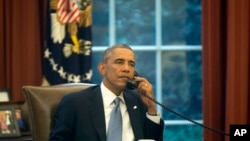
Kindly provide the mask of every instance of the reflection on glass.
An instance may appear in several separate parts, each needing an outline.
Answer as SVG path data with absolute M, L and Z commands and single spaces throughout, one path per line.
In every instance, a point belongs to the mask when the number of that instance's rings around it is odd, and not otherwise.
M 93 0 L 93 12 L 92 16 L 93 20 L 92 27 L 92 42 L 93 46 L 104 46 L 109 44 L 109 0 L 96 0 L 98 1 Z
M 162 44 L 167 45 L 200 45 L 201 43 L 201 5 L 200 0 L 163 0 L 162 3 Z
M 202 105 L 202 81 L 201 58 L 201 51 L 166 51 L 162 53 L 162 77 L 163 81 L 162 92 L 162 100 L 165 105 L 172 108 L 176 111 L 189 117 L 193 119 L 202 119 L 202 113 L 201 109 Z M 167 120 L 179 119 L 181 118 L 168 112 L 164 110 L 163 115 L 164 119 Z
M 153 51 L 135 51 L 136 59 L 136 68 L 137 72 L 141 75 L 140 76 L 147 78 L 151 83 L 153 85 L 156 87 L 156 82 L 155 77 L 156 73 L 155 66 L 155 52 Z
M 164 139 L 167 139 L 167 141 L 202 141 L 202 138 L 199 138 L 203 136 L 203 130 L 200 126 L 194 125 L 176 125 L 172 126 L 170 125 L 166 125 L 164 131 Z
M 115 1 L 116 11 L 116 18 L 115 16 L 116 22 L 116 42 L 121 43 L 127 43 L 131 45 L 154 45 L 155 43 L 155 1 L 151 0 L 138 0 L 134 1 L 122 0 L 117 0 Z
M 92 54 L 92 68 L 93 70 L 92 83 L 96 84 L 100 84 L 102 80 L 102 77 L 98 70 L 98 65 L 102 58 L 102 56 L 103 52 L 96 52 Z

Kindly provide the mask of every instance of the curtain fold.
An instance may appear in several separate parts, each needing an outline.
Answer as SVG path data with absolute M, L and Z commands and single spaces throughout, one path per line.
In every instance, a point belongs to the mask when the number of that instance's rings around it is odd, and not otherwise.
M 203 12 L 202 27 L 203 36 L 202 38 L 203 52 L 202 50 L 203 58 L 203 114 L 204 124 L 210 127 L 212 127 L 229 133 L 230 124 L 250 124 L 250 113 L 249 115 L 250 103 L 249 88 L 250 84 L 249 80 L 250 50 L 249 52 L 250 45 L 249 41 L 250 33 L 250 4 L 249 0 L 242 0 L 238 1 L 232 0 L 211 0 L 207 1 L 202 1 Z M 205 129 L 204 130 L 204 141 L 209 141 L 213 140 L 220 141 L 229 141 L 229 136 L 218 134 Z
M 249 86 L 250 86 L 249 77 L 250 69 L 249 71 L 250 59 L 250 41 L 249 43 L 250 37 L 250 1 L 246 0 L 242 0 L 238 2 L 230 0 L 228 4 L 228 25 L 227 44 L 228 50 L 227 55 L 228 53 L 227 60 L 227 82 L 226 95 L 227 93 L 226 102 L 226 120 L 225 120 L 228 125 L 227 127 L 231 124 L 243 124 L 250 123 L 249 111 L 250 103 L 250 98 L 249 93 L 250 95 Z
M 42 79 L 42 50 L 44 39 L 44 16 L 46 1 L 32 0 L 24 0 L 20 1 L 14 0 L 4 0 L 0 2 L 0 42 L 0 69 L 0 88 L 9 88 L 11 95 L 11 100 L 16 101 L 25 100 L 21 90 L 23 85 L 41 85 Z

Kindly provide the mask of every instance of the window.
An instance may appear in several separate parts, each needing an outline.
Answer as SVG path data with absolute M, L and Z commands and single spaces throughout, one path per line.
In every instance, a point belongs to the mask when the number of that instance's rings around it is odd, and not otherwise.
M 201 52 L 202 48 L 201 43 L 201 0 L 129 0 L 93 0 L 93 23 L 92 27 L 93 41 L 93 83 L 100 83 L 101 79 L 97 69 L 97 65 L 101 58 L 102 51 L 112 44 L 119 43 L 125 43 L 131 45 L 136 52 L 137 62 L 136 68 L 140 75 L 146 77 L 154 86 L 157 101 L 179 113 L 184 115 L 198 122 L 202 122 L 202 59 Z M 159 106 L 157 107 L 166 123 L 164 137 L 170 141 L 202 141 L 202 127 L 194 124 L 178 116 Z

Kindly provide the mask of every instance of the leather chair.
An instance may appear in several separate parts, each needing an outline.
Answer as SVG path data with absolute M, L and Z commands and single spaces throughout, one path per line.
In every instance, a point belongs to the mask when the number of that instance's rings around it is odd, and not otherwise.
M 48 141 L 50 130 L 53 124 L 53 120 L 54 114 L 57 108 L 57 107 L 63 96 L 69 94 L 69 93 L 82 90 L 94 85 L 95 84 L 81 83 L 67 83 L 65 84 L 49 86 L 23 86 L 23 88 L 22 89 L 26 99 L 27 111 L 28 118 L 33 141 Z

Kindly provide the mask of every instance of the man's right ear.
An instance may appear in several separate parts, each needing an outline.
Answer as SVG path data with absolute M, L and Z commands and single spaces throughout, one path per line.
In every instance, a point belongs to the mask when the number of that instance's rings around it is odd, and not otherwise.
M 102 62 L 101 61 L 98 65 L 98 69 L 101 75 L 104 75 L 105 73 L 105 67 L 106 67 L 104 63 Z

